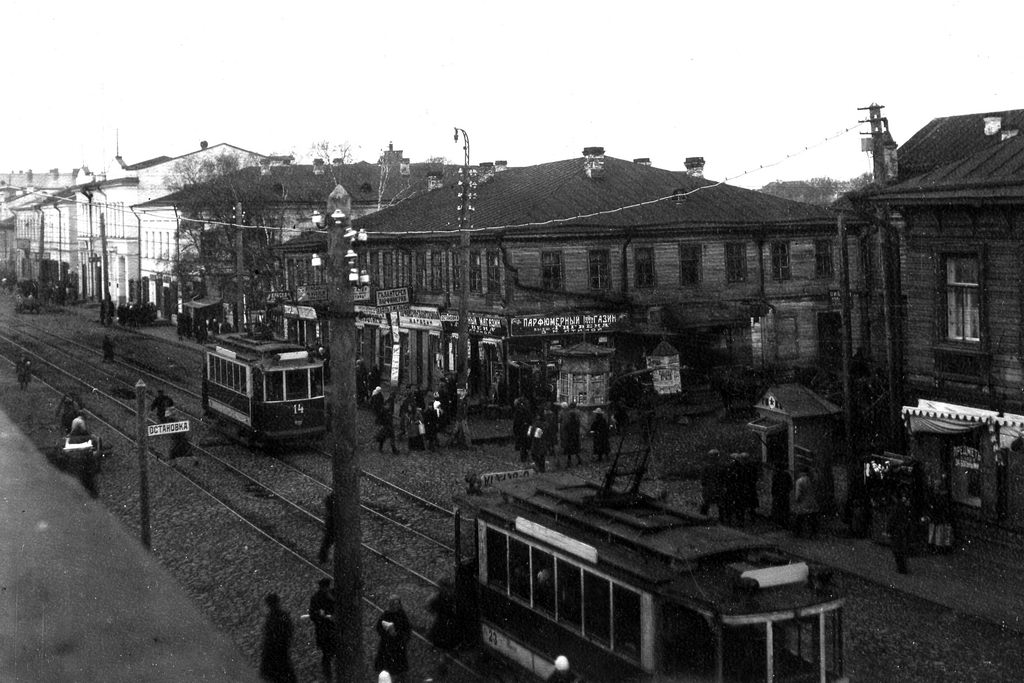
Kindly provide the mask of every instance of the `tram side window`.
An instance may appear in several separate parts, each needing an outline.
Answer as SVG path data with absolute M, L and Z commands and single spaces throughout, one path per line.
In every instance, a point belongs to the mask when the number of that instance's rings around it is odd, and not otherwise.
M 584 571 L 584 631 L 589 638 L 606 644 L 610 642 L 611 585 L 608 580 Z
M 614 625 L 613 642 L 613 649 L 634 659 L 639 659 L 640 649 L 641 614 L 640 595 L 632 590 L 626 589 L 616 584 L 613 588 L 613 621 Z
M 323 367 L 310 368 L 311 391 L 309 395 L 313 398 L 316 398 L 324 396 L 324 382 Z
M 533 577 L 533 600 L 534 608 L 554 615 L 555 611 L 555 590 L 554 557 L 548 553 L 532 547 L 533 563 L 532 567 Z
M 253 392 L 253 399 L 256 401 L 263 401 L 263 374 L 254 368 L 252 376 Z
M 506 590 L 508 586 L 508 562 L 507 535 L 490 528 L 486 529 L 487 574 L 488 584 Z
M 274 371 L 265 373 L 266 395 L 265 401 L 281 401 L 284 397 L 284 373 L 281 371 Z
M 308 369 L 303 368 L 299 370 L 290 370 L 286 371 L 286 378 L 285 387 L 287 400 L 307 399 L 309 396 L 309 382 Z
M 531 594 L 530 546 L 515 539 L 509 537 L 509 589 L 511 595 L 530 603 Z
M 582 609 L 582 586 L 581 569 L 560 559 L 557 562 L 557 616 L 559 621 L 567 624 L 577 629 L 581 629 Z

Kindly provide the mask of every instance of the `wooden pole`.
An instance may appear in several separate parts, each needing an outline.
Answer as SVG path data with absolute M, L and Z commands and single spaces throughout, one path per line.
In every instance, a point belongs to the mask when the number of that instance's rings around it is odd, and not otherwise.
M 331 333 L 330 338 L 331 357 L 335 359 L 336 369 L 333 375 L 330 444 L 332 456 L 332 488 L 334 496 L 335 541 L 334 545 L 333 572 L 336 595 L 335 619 L 339 630 L 339 648 L 335 676 L 338 683 L 363 680 L 363 651 L 360 501 L 359 484 L 360 468 L 356 449 L 355 352 L 355 336 L 353 294 L 349 278 L 349 267 L 345 255 L 350 243 L 343 234 L 350 225 L 351 197 L 340 184 L 328 197 L 328 216 L 339 208 L 345 215 L 339 222 L 329 218 L 330 296 Z
M 147 549 L 151 549 L 151 539 L 148 476 L 148 467 L 146 441 L 147 437 L 146 410 L 146 385 L 141 378 L 135 385 L 137 421 L 137 453 L 139 465 L 140 505 L 140 515 L 141 539 L 143 544 Z
M 848 245 L 844 214 L 840 213 L 837 216 L 837 228 L 841 260 L 840 266 L 841 270 L 840 289 L 842 316 L 842 332 L 841 341 L 842 357 L 841 362 L 843 397 L 843 416 L 845 437 L 844 450 L 847 470 L 849 471 L 854 461 L 852 425 L 852 390 L 851 369 L 852 337 L 851 300 Z
M 242 331 L 244 320 L 244 289 L 243 284 L 245 280 L 244 275 L 244 244 L 243 233 L 242 206 L 241 202 L 237 202 L 235 206 L 236 236 L 236 299 L 234 329 L 236 333 Z

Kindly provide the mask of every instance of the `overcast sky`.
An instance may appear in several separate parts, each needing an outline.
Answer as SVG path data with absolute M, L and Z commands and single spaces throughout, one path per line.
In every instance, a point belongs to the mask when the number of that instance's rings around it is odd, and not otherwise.
M 714 2 L 608 2 L 604 1 L 424 2 L 237 2 L 181 0 L 170 3 L 48 0 L 8 0 L 0 6 L 5 79 L 0 108 L 0 171 L 67 169 L 85 164 L 101 170 L 112 161 L 119 136 L 120 153 L 128 163 L 194 151 L 202 140 L 230 143 L 260 153 L 305 155 L 315 140 L 350 144 L 355 160 L 374 161 L 390 142 L 414 162 L 438 155 L 461 163 L 463 146 L 452 139 L 454 125 L 470 133 L 472 163 L 503 159 L 516 166 L 573 158 L 587 146 L 600 146 L 617 158 L 650 157 L 655 166 L 681 170 L 686 156 L 704 156 L 706 176 L 756 188 L 774 180 L 829 176 L 845 180 L 869 169 L 869 159 L 860 151 L 858 107 L 881 103 L 899 144 L 934 117 L 1024 107 L 1024 41 L 1020 40 L 1020 2 Z M 856 129 L 827 143 L 826 139 L 852 126 Z

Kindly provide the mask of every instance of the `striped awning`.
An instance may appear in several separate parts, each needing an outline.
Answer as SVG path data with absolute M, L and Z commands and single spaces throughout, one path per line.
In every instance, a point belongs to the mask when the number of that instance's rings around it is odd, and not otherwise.
M 902 415 L 910 433 L 927 433 L 948 434 L 961 433 L 982 427 L 988 428 L 995 447 L 1009 447 L 1015 440 L 1024 436 L 1024 416 L 942 402 L 919 399 L 917 406 L 903 406 Z

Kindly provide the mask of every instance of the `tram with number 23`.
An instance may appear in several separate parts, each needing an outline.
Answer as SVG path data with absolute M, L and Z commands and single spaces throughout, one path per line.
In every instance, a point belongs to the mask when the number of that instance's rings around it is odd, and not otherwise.
M 832 683 L 844 681 L 842 612 L 844 600 L 832 570 L 808 565 L 754 536 L 639 494 L 626 499 L 602 499 L 602 488 L 564 471 L 524 477 L 496 484 L 489 493 L 459 496 L 461 512 L 475 518 L 475 557 L 459 559 L 459 593 L 479 629 L 476 635 L 488 651 L 546 679 L 558 654 L 567 656 L 574 672 L 588 681 L 713 681 L 790 681 Z
M 304 348 L 295 344 L 278 340 L 265 340 L 243 334 L 228 334 L 205 346 L 205 357 L 203 383 L 203 405 L 205 413 L 237 428 L 239 438 L 248 443 L 259 445 L 272 445 L 320 438 L 327 429 L 323 361 L 314 357 Z

